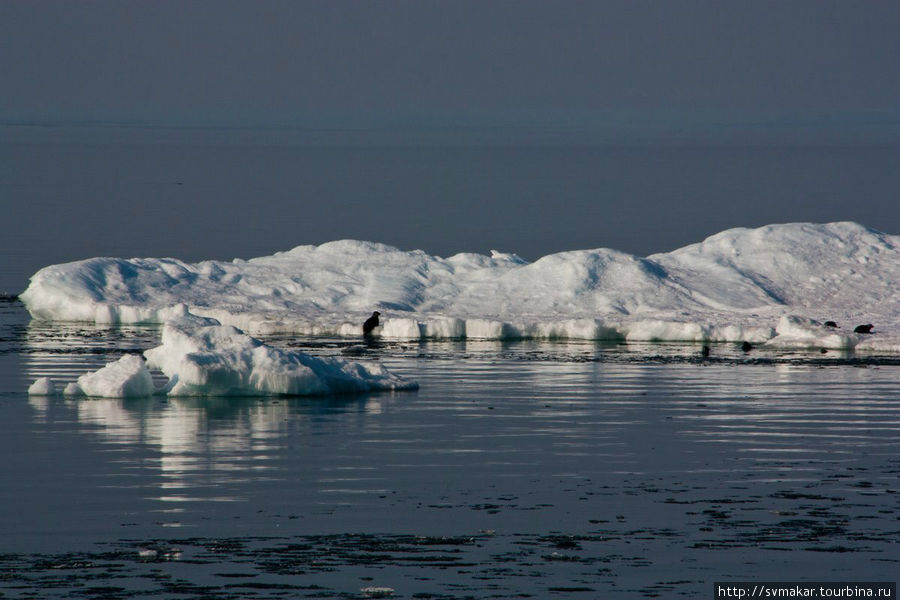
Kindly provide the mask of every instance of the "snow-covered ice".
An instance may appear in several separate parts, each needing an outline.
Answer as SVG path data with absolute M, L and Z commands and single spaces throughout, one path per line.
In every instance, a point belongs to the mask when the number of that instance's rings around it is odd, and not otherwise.
M 166 393 L 173 396 L 212 395 L 308 395 L 412 389 L 418 385 L 391 373 L 378 362 L 353 362 L 334 357 L 317 357 L 301 352 L 271 347 L 231 326 L 206 326 L 191 330 L 173 325 L 166 325 L 162 334 L 162 344 L 145 352 L 149 365 L 158 368 L 170 378 Z
M 34 275 L 22 298 L 34 318 L 105 323 L 166 323 L 206 317 L 254 333 L 287 333 L 359 336 L 362 322 L 375 310 L 382 312 L 381 336 L 400 338 L 564 338 L 656 341 L 748 341 L 786 347 L 815 347 L 900 352 L 900 298 L 895 290 L 900 277 L 900 238 L 849 221 L 825 224 L 796 223 L 728 230 L 672 252 L 640 257 L 605 248 L 555 253 L 530 263 L 513 254 L 493 252 L 491 256 L 466 253 L 443 258 L 375 243 L 346 240 L 300 247 L 271 256 L 227 262 L 212 261 L 190 264 L 174 259 L 98 258 L 46 267 Z M 853 334 L 859 323 L 875 323 L 875 335 Z M 822 326 L 827 319 L 838 322 L 837 329 Z
M 51 396 L 56 394 L 57 392 L 54 382 L 48 377 L 41 377 L 34 381 L 32 385 L 28 389 L 28 394 L 32 396 Z
M 419 387 L 416 383 L 393 374 L 377 362 L 354 362 L 335 357 L 316 357 L 300 352 L 271 347 L 231 326 L 168 324 L 163 328 L 161 345 L 144 352 L 144 357 L 128 354 L 94 372 L 87 373 L 65 386 L 64 395 L 112 398 L 144 397 L 156 394 L 175 396 L 225 395 L 238 396 L 277 395 L 315 395 L 393 390 L 410 390 Z M 54 382 L 46 377 L 35 381 L 29 389 L 29 395 L 53 395 L 56 389 Z M 168 384 L 155 389 L 151 372 L 156 367 L 169 377 Z
M 71 396 L 78 396 L 83 395 L 97 397 L 110 397 L 117 398 L 149 396 L 155 392 L 151 374 L 142 357 L 129 354 L 114 362 L 109 363 L 99 370 L 80 376 L 77 381 L 69 384 L 65 389 L 64 394 Z

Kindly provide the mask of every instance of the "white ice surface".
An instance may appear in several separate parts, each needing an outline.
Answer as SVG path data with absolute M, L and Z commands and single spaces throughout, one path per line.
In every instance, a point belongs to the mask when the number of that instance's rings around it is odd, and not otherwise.
M 791 347 L 818 347 L 900 352 L 900 298 L 895 289 L 900 277 L 900 238 L 849 222 L 823 224 L 797 223 L 724 231 L 694 245 L 643 258 L 605 248 L 557 253 L 529 263 L 513 254 L 463 254 L 442 258 L 374 243 L 345 240 L 309 246 L 246 261 L 186 263 L 178 260 L 98 258 L 47 267 L 35 274 L 22 298 L 34 318 L 105 323 L 160 323 L 206 317 L 253 332 L 360 336 L 362 322 L 374 309 L 382 312 L 382 327 L 375 332 L 384 337 L 559 338 L 664 341 L 746 341 Z M 875 323 L 875 335 L 854 335 L 853 327 L 862 323 Z M 837 331 L 819 325 L 828 319 L 839 322 Z
M 168 324 L 163 329 L 161 345 L 145 352 L 149 365 L 158 368 L 170 378 L 166 393 L 171 396 L 216 395 L 308 395 L 361 392 L 381 390 L 415 389 L 417 384 L 394 375 L 378 362 L 353 362 L 334 357 L 315 357 L 302 352 L 285 350 L 269 346 L 231 326 L 206 326 L 191 330 Z
M 352 362 L 338 358 L 316 357 L 300 352 L 271 347 L 231 326 L 183 324 L 167 324 L 163 330 L 161 345 L 144 352 L 146 359 L 136 355 L 127 355 L 94 372 L 84 374 L 65 388 L 64 395 L 113 398 L 140 397 L 161 393 L 170 396 L 229 395 L 313 395 L 391 390 L 417 389 L 416 383 L 392 374 L 378 362 Z M 55 391 L 54 383 L 47 378 L 40 378 L 29 389 L 30 395 L 52 395 Z M 155 390 L 150 368 L 159 368 L 169 379 L 168 385 Z
M 43 377 L 34 381 L 34 382 L 28 389 L 28 394 L 32 396 L 48 396 L 55 395 L 57 392 L 54 382 L 48 377 Z
M 66 395 L 77 396 L 82 395 L 96 397 L 106 397 L 119 398 L 148 396 L 154 393 L 154 386 L 151 374 L 147 367 L 143 358 L 136 355 L 125 355 L 117 361 L 109 363 L 99 370 L 80 376 L 76 382 L 67 386 L 65 390 Z

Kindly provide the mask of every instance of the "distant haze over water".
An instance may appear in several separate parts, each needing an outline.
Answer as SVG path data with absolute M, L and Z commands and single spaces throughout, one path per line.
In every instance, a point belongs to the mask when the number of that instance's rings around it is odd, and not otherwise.
M 583 132 L 570 123 L 531 129 L 519 127 L 307 129 L 65 125 L 44 123 L 0 126 L 0 196 L 4 217 L 0 222 L 0 293 L 21 293 L 29 276 L 42 266 L 97 256 L 171 256 L 191 261 L 267 255 L 296 246 L 347 238 L 376 241 L 444 256 L 466 251 L 487 253 L 492 249 L 516 253 L 530 260 L 562 250 L 608 247 L 644 256 L 695 242 L 726 228 L 798 221 L 821 222 L 853 220 L 890 233 L 900 232 L 900 145 L 892 133 L 858 124 L 848 131 L 812 124 L 747 127 L 735 132 L 704 125 L 685 135 L 678 128 L 659 125 L 618 133 L 598 127 Z

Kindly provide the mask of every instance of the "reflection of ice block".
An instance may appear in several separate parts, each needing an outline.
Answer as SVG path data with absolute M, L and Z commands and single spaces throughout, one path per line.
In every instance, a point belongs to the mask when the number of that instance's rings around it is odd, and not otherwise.
M 89 401 L 81 401 L 76 403 L 78 418 L 79 422 L 100 425 L 104 434 L 111 441 L 123 444 L 133 444 L 141 442 L 141 414 L 125 408 L 123 400 L 119 398 L 96 398 Z

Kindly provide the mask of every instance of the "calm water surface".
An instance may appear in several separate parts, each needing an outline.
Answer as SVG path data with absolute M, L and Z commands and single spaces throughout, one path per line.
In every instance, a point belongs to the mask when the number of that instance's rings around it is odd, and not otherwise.
M 900 369 L 894 360 L 862 361 L 850 356 L 744 355 L 730 346 L 715 346 L 711 360 L 701 360 L 694 346 L 609 346 L 586 343 L 476 342 L 385 343 L 361 355 L 421 382 L 418 392 L 323 398 L 235 398 L 103 400 L 28 397 L 24 390 L 39 375 L 66 382 L 123 354 L 157 345 L 158 330 L 31 323 L 18 302 L 0 303 L 0 597 L 19 598 L 359 598 L 392 587 L 394 598 L 709 597 L 714 580 L 894 581 L 900 565 Z M 338 340 L 271 338 L 268 342 L 321 354 L 339 354 L 350 342 Z
M 769 131 L 786 144 L 747 139 L 732 143 L 650 140 L 643 142 L 582 132 L 574 135 L 548 130 L 464 129 L 460 130 L 358 131 L 172 129 L 152 127 L 15 127 L 0 125 L 0 250 L 0 293 L 21 293 L 31 275 L 44 266 L 92 257 L 175 257 L 190 262 L 266 256 L 298 246 L 349 238 L 377 242 L 445 257 L 461 252 L 512 251 L 531 261 L 556 251 L 605 247 L 645 256 L 698 242 L 724 229 L 791 222 L 855 220 L 885 232 L 900 233 L 900 205 L 894 199 L 900 186 L 900 143 L 821 144 L 794 138 L 789 131 Z

